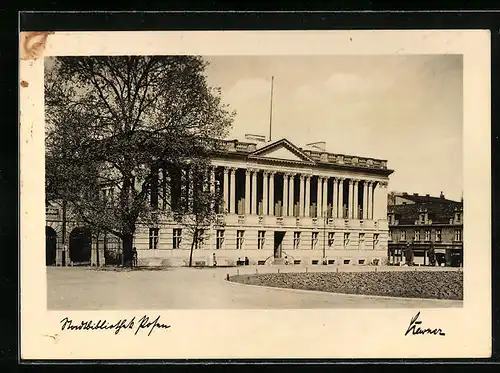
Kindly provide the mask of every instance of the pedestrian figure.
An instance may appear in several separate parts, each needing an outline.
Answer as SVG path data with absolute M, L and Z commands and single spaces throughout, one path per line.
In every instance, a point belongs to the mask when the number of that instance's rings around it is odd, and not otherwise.
M 246 255 L 245 257 L 245 265 L 248 266 L 249 264 L 249 259 Z
M 137 267 L 138 257 L 138 255 L 136 247 L 133 247 L 132 252 L 132 265 L 133 267 Z
M 217 265 L 216 256 L 214 252 L 213 254 L 213 267 L 216 267 Z

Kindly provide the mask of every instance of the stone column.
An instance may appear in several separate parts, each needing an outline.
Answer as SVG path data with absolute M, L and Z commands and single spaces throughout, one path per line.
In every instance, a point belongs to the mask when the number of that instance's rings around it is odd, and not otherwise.
M 251 174 L 251 170 L 246 168 L 245 173 L 245 177 L 246 175 L 245 182 L 245 214 L 247 215 L 251 213 L 250 206 L 251 206 L 250 201 L 251 203 L 251 180 L 250 178 Z
M 273 171 L 270 172 L 269 187 L 269 215 L 273 216 L 275 214 L 274 209 L 274 178 L 275 172 Z
M 368 219 L 368 182 L 365 180 L 363 184 L 363 214 L 362 218 L 364 219 Z
M 289 194 L 288 211 L 288 215 L 290 216 L 294 216 L 294 178 L 295 174 L 291 173 L 293 174 L 290 174 L 289 183 Z
M 322 177 L 320 176 L 318 176 L 317 191 L 317 201 L 316 205 L 317 211 L 317 217 L 321 217 L 322 215 Z
M 339 214 L 338 209 L 338 200 L 339 190 L 338 185 L 339 179 L 337 178 L 336 177 L 333 181 L 333 200 L 332 204 L 333 214 L 333 218 L 338 218 Z
M 232 167 L 234 168 L 231 168 L 230 181 L 230 206 L 229 213 L 236 213 L 235 198 L 236 184 L 235 175 L 237 168 Z
M 283 202 L 282 200 L 283 206 L 283 216 L 288 216 L 288 182 L 289 174 L 285 173 L 283 176 Z
M 305 216 L 304 213 L 304 185 L 304 177 L 306 177 L 302 174 L 299 175 L 300 180 L 299 199 L 299 215 L 300 217 Z
M 309 175 L 305 175 L 305 199 L 304 214 L 306 217 L 310 217 L 310 182 L 311 176 Z
M 229 170 L 226 166 L 223 170 L 224 175 L 223 186 L 223 195 L 224 203 L 223 210 L 225 213 L 229 212 L 229 180 L 228 176 Z
M 368 190 L 367 213 L 367 219 L 372 220 L 373 218 L 373 183 L 374 182 L 370 181 L 368 183 Z
M 263 199 L 262 203 L 263 215 L 267 215 L 268 213 L 268 178 L 269 172 L 267 171 L 263 171 Z
M 252 198 L 251 205 L 252 207 L 251 214 L 257 215 L 257 189 L 257 170 L 252 170 L 253 174 L 252 175 L 252 184 L 251 188 L 252 192 Z
M 338 183 L 339 184 L 338 187 L 338 216 L 343 219 L 344 217 L 343 211 L 344 213 L 343 204 L 343 194 L 344 196 L 343 189 L 344 191 L 343 186 L 344 178 L 339 178 Z
M 358 203 L 359 199 L 358 190 L 358 186 L 359 180 L 354 180 L 354 187 L 353 192 L 354 190 L 353 197 L 353 219 L 359 219 L 359 205 Z
M 328 200 L 327 201 L 328 193 L 328 177 L 325 177 L 323 180 L 323 189 L 322 200 L 323 204 L 322 209 L 322 216 L 326 218 L 328 215 L 327 216 Z
M 353 218 L 353 202 L 354 184 L 353 179 L 350 179 L 349 181 L 349 185 L 348 204 L 348 218 L 351 219 Z
M 381 189 L 379 194 L 380 202 L 380 219 L 387 219 L 387 198 L 388 194 L 387 191 L 388 183 L 386 182 L 382 182 L 381 181 L 380 186 Z
M 211 205 L 211 209 L 213 210 L 215 206 L 214 203 L 215 183 L 215 166 L 211 166 L 210 169 L 210 193 Z

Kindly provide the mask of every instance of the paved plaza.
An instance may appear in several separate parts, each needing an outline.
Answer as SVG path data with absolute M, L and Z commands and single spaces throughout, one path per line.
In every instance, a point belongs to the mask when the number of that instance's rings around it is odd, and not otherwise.
M 305 267 L 283 267 L 252 266 L 235 268 L 172 268 L 157 270 L 138 270 L 130 271 L 106 269 L 102 270 L 79 267 L 47 267 L 47 275 L 48 309 L 57 310 L 178 309 L 306 309 L 329 308 L 419 308 L 462 307 L 463 301 L 423 299 L 415 299 L 336 294 L 303 290 L 272 288 L 240 284 L 226 281 L 226 275 L 272 272 L 306 271 Z M 374 268 L 359 268 L 340 268 L 341 271 L 357 271 L 374 270 Z M 318 266 L 306 269 L 310 271 L 324 271 L 337 269 Z

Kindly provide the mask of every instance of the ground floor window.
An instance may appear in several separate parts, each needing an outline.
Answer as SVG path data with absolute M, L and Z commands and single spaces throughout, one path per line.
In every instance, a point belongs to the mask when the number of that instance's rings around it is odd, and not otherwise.
M 244 231 L 242 230 L 238 230 L 237 233 L 237 249 L 240 250 L 243 248 L 244 236 Z
M 265 231 L 258 231 L 258 249 L 263 249 L 264 247 L 265 235 Z
M 462 239 L 462 233 L 460 229 L 456 229 L 458 230 L 455 230 L 455 241 L 461 241 Z
M 173 231 L 173 249 L 179 249 L 181 244 L 182 238 L 182 229 L 176 228 L 174 228 Z
M 300 244 L 300 238 L 301 232 L 297 231 L 295 232 L 294 233 L 294 243 L 293 241 L 294 245 L 294 249 L 298 249 Z
M 197 243 L 196 248 L 201 249 L 202 249 L 205 243 L 206 236 L 206 232 L 205 229 L 199 229 L 197 235 Z
M 344 247 L 348 247 L 349 246 L 350 238 L 350 233 L 344 233 Z
M 314 249 L 316 247 L 318 239 L 318 232 L 312 232 L 311 249 Z
M 365 240 L 365 233 L 360 233 L 359 236 L 359 240 L 358 245 L 359 243 L 359 248 L 362 249 L 364 248 Z
M 377 232 L 375 235 L 374 233 L 373 240 L 373 249 L 376 249 L 378 247 L 379 241 L 379 235 Z
M 149 231 L 149 249 L 156 249 L 158 248 L 159 236 L 159 228 L 150 228 Z
M 392 241 L 392 231 L 389 231 L 388 234 L 388 240 L 391 241 Z
M 334 240 L 335 236 L 334 232 L 328 232 L 328 244 L 329 248 L 333 248 L 334 244 Z
M 216 235 L 216 249 L 222 249 L 224 241 L 224 230 L 217 230 Z

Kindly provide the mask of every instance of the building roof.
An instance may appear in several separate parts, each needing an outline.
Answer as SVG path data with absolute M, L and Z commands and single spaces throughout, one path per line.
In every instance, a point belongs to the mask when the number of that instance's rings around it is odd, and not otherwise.
M 310 147 L 302 148 L 285 139 L 270 142 L 248 141 L 235 140 L 224 140 L 224 149 L 223 153 L 227 155 L 237 155 L 250 158 L 268 158 L 276 160 L 285 160 L 289 162 L 293 162 L 321 166 L 336 166 L 343 168 L 378 171 L 388 175 L 394 171 L 387 168 L 387 160 L 363 157 L 327 152 L 317 148 Z M 280 157 L 284 154 L 279 152 L 280 149 L 285 149 L 295 156 L 284 158 Z
M 413 225 L 419 218 L 421 212 L 426 211 L 434 224 L 449 224 L 450 219 L 453 219 L 456 211 L 462 208 L 463 203 L 447 199 L 440 197 L 424 196 L 405 194 L 397 194 L 397 196 L 413 202 L 414 203 L 407 204 L 389 205 L 388 212 L 396 214 L 396 219 L 399 225 Z

